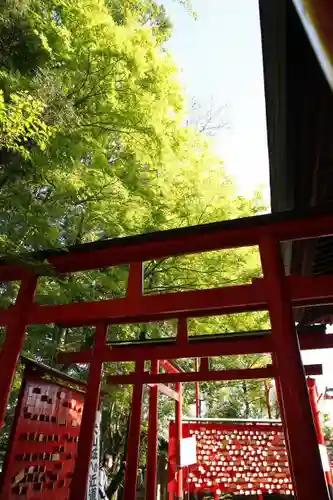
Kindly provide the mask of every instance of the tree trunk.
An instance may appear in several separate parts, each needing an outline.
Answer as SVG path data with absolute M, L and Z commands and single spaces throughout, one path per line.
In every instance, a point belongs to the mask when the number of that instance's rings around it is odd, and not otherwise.
M 122 490 L 121 486 L 123 485 L 124 476 L 125 472 L 126 457 L 128 441 L 128 437 L 130 420 L 130 414 L 128 418 L 126 438 L 124 446 L 124 450 L 123 455 L 118 471 L 111 481 L 107 491 L 108 498 L 111 499 L 114 494 L 120 489 Z M 122 498 L 119 495 L 118 496 L 118 498 Z
M 272 419 L 272 414 L 271 407 L 269 399 L 269 393 L 270 389 L 267 381 L 265 379 L 264 382 L 264 386 L 266 405 L 268 417 L 270 419 Z
M 244 395 L 245 407 L 245 418 L 249 418 L 250 412 L 250 406 L 248 398 L 247 390 L 247 386 L 245 381 L 242 382 L 242 387 Z

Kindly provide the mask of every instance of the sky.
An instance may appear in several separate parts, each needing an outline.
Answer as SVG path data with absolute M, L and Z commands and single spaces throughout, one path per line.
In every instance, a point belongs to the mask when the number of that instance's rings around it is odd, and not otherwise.
M 265 199 L 269 202 L 269 179 L 262 58 L 258 7 L 256 0 L 192 0 L 192 6 L 197 15 L 197 20 L 193 19 L 184 8 L 175 0 L 163 1 L 173 23 L 173 36 L 167 45 L 181 71 L 179 77 L 190 100 L 193 96 L 206 110 L 212 105 L 213 109 L 225 107 L 222 120 L 226 125 L 215 139 L 215 147 L 225 162 L 228 172 L 234 176 L 239 189 L 243 194 L 249 194 L 260 185 L 264 186 Z
M 212 103 L 213 109 L 226 108 L 221 120 L 227 124 L 214 139 L 214 144 L 217 151 L 224 160 L 228 173 L 232 174 L 241 193 L 249 196 L 256 188 L 261 187 L 267 204 L 269 204 L 269 176 L 262 58 L 259 13 L 257 0 L 192 0 L 192 6 L 197 15 L 197 20 L 193 19 L 177 0 L 162 0 L 173 23 L 173 35 L 168 44 L 168 48 L 180 70 L 179 77 L 189 101 L 194 98 L 205 108 L 209 109 Z M 324 376 L 316 377 L 319 391 L 323 391 L 326 386 L 333 387 L 333 377 L 332 350 L 320 351 L 306 351 L 302 353 L 304 364 L 323 363 Z M 323 405 L 323 411 L 330 413 L 333 422 L 333 400 Z

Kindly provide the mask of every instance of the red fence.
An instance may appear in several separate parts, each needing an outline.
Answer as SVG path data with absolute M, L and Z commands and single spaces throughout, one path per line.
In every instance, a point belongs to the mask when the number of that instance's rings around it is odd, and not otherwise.
M 183 423 L 183 438 L 196 436 L 197 463 L 184 469 L 184 489 L 191 492 L 205 492 L 210 491 L 217 494 L 230 493 L 241 495 L 257 495 L 278 493 L 284 495 L 292 495 L 293 491 L 282 427 L 278 425 L 261 425 L 257 424 L 243 425 L 230 425 L 215 423 Z M 169 481 L 171 497 L 177 480 L 176 445 L 175 425 L 172 421 L 170 425 L 169 458 L 170 463 L 169 472 Z

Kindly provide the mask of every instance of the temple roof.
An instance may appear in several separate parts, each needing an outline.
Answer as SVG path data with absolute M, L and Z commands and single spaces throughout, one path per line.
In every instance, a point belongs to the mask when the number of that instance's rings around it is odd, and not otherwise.
M 295 8 L 306 4 L 301 0 L 260 0 L 260 10 L 264 71 L 271 194 L 271 205 L 273 213 L 289 210 L 304 212 L 314 207 L 333 203 L 333 94 L 327 70 L 332 61 L 332 54 L 327 54 L 319 53 L 315 34 L 324 39 L 324 29 L 318 33 L 318 21 L 310 11 L 306 30 L 299 14 L 301 10 Z M 284 246 L 285 267 L 288 274 L 325 274 L 333 272 L 333 238 L 323 238 L 322 239 L 290 243 Z M 333 307 L 327 306 L 321 308 L 303 310 L 297 314 L 296 320 L 306 324 L 315 321 L 329 322 L 329 318 L 333 313 Z M 316 4 L 309 2 L 319 8 L 318 18 L 324 14 L 324 9 L 331 9 L 330 19 L 333 19 L 333 7 L 324 0 L 316 0 Z

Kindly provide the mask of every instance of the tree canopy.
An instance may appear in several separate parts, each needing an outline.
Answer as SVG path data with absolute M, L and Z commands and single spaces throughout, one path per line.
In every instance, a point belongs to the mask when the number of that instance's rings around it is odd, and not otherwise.
M 178 81 L 177 68 L 163 44 L 171 34 L 172 26 L 163 6 L 151 0 L 2 0 L 0 15 L 0 249 L 6 259 L 15 259 L 20 253 L 52 247 L 62 248 L 73 244 L 253 215 L 263 210 L 260 193 L 249 199 L 239 196 L 220 159 L 213 152 L 211 141 L 203 129 L 188 119 L 183 91 Z M 203 288 L 248 282 L 261 274 L 256 249 L 248 248 L 149 262 L 145 266 L 145 293 Z M 47 276 L 39 280 L 37 300 L 41 304 L 62 303 L 123 296 L 129 271 L 126 266 L 112 268 L 62 276 Z M 79 349 L 92 343 L 93 333 L 90 328 L 62 329 L 54 325 L 30 327 L 24 352 L 53 365 L 57 349 Z M 230 397 L 223 388 L 217 398 L 211 385 L 203 385 L 208 409 L 216 415 L 265 415 L 265 390 L 252 382 L 241 385 L 233 384 Z M 103 444 L 115 456 L 115 467 L 119 467 L 126 440 L 130 390 L 115 387 L 109 392 L 104 405 Z M 266 315 L 257 313 L 190 321 L 190 334 L 237 331 L 260 328 L 268 324 Z M 175 335 L 175 325 L 173 321 L 156 324 L 111 327 L 110 334 L 113 338 L 136 338 L 143 330 L 147 338 Z M 249 366 L 266 362 L 266 358 L 238 357 L 213 360 L 219 366 Z M 17 291 L 17 283 L 7 283 L 1 287 L 1 305 L 11 304 Z M 166 419 L 172 412 L 172 405 L 165 401 L 160 408 Z M 85 378 L 86 367 L 70 367 L 70 372 Z M 189 388 L 185 400 L 193 403 L 193 389 Z M 114 372 L 118 367 L 108 366 L 106 370 Z

